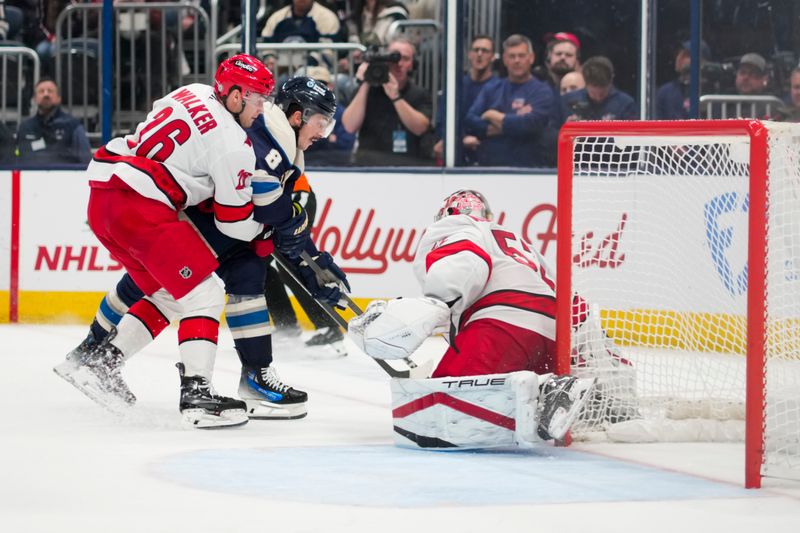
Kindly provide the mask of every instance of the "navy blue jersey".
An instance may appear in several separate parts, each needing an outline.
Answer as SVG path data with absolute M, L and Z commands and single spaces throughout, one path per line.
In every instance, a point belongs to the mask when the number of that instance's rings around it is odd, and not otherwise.
M 296 136 L 282 111 L 276 106 L 271 106 L 267 114 L 259 116 L 251 127 L 245 130 L 254 150 L 256 173 L 251 178 L 251 184 L 253 189 L 254 219 L 268 226 L 265 231 L 270 231 L 272 226 L 288 220 L 293 216 L 292 204 L 294 184 L 303 172 L 303 153 L 296 147 Z M 186 215 L 202 235 L 221 261 L 235 253 L 248 243 L 227 237 L 218 230 L 214 222 L 211 210 L 204 205 L 186 209 Z

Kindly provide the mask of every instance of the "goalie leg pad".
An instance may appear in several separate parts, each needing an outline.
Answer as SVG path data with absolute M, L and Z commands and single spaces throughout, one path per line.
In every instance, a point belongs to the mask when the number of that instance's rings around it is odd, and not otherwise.
M 450 315 L 450 310 L 444 302 L 431 298 L 399 298 L 387 302 L 378 300 L 371 302 L 362 315 L 350 320 L 348 327 L 348 335 L 359 348 L 373 358 L 384 359 L 401 359 L 409 357 L 425 340 L 439 329 L 447 325 Z
M 541 442 L 537 434 L 539 386 L 543 378 L 532 372 L 522 371 L 512 373 L 416 380 L 412 379 L 396 379 L 391 381 L 395 444 L 401 447 L 447 449 L 471 449 L 521 446 L 525 447 Z

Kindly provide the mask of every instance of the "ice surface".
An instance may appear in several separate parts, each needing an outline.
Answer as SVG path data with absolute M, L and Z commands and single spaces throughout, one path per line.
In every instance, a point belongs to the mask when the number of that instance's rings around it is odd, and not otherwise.
M 0 532 L 195 532 L 218 531 L 310 532 L 545 531 L 623 531 L 673 532 L 797 531 L 800 523 L 800 484 L 767 480 L 767 490 L 742 490 L 743 452 L 742 445 L 698 444 L 584 444 L 568 449 L 545 447 L 530 452 L 452 453 L 402 450 L 392 446 L 389 382 L 377 366 L 353 348 L 349 357 L 337 358 L 323 348 L 307 349 L 288 340 L 276 344 L 276 365 L 284 381 L 310 392 L 309 417 L 294 421 L 253 421 L 241 428 L 209 431 L 183 429 L 177 409 L 178 391 L 176 332 L 171 329 L 127 365 L 123 373 L 140 402 L 125 418 L 118 418 L 96 406 L 52 372 L 52 367 L 86 335 L 84 327 L 64 326 L 3 325 L 0 329 L 0 399 L 5 410 L 0 439 Z M 214 384 L 221 393 L 235 394 L 239 370 L 228 331 L 222 331 Z M 423 348 L 430 354 L 443 348 L 434 341 Z

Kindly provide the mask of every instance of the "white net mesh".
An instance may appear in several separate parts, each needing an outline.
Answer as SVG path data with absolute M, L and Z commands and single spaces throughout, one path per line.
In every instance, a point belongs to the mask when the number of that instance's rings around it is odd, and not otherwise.
M 744 440 L 746 363 L 749 181 L 750 140 L 748 136 L 613 136 L 576 137 L 573 145 L 572 290 L 588 302 L 588 318 L 572 332 L 573 373 L 598 375 L 598 391 L 572 430 L 573 438 L 605 438 L 626 441 Z M 800 239 L 800 127 L 777 125 L 770 132 L 770 179 L 768 248 L 767 355 L 767 467 L 794 469 L 800 475 L 800 263 Z
M 800 477 L 800 352 L 800 125 L 772 124 L 769 130 L 769 168 L 767 251 L 767 274 L 766 369 L 765 474 L 785 477 Z

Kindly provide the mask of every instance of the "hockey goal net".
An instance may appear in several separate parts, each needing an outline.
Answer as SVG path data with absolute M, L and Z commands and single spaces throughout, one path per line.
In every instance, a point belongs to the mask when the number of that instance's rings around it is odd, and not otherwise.
M 599 377 L 597 390 L 572 430 L 572 439 L 602 439 L 632 442 L 663 441 L 745 441 L 745 482 L 747 487 L 759 487 L 762 475 L 800 479 L 800 124 L 784 124 L 745 120 L 718 121 L 569 123 L 562 130 L 559 146 L 558 250 L 558 370 Z

